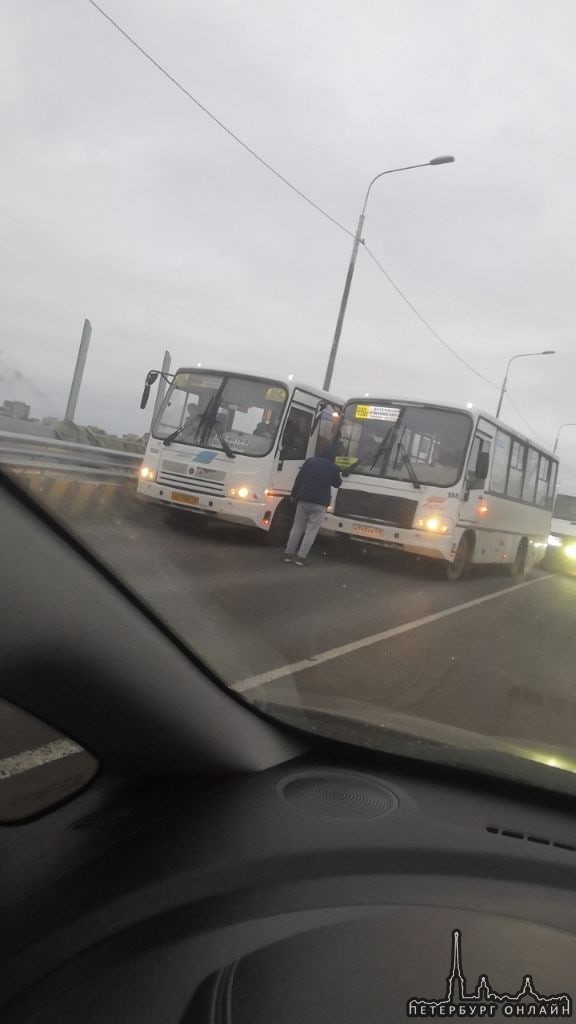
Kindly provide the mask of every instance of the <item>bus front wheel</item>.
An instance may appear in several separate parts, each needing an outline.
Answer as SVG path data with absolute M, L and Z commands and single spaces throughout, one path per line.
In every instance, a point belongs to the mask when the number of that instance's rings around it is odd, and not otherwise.
M 265 542 L 267 546 L 275 548 L 285 546 L 293 523 L 294 513 L 295 508 L 291 502 L 283 501 L 276 510 L 269 529 L 265 535 Z
M 455 582 L 466 577 L 470 570 L 473 551 L 473 543 L 472 538 L 465 533 L 461 538 L 453 561 L 445 563 L 444 570 L 445 578 L 451 582 Z
M 514 561 L 508 568 L 508 574 L 515 579 L 520 579 L 526 574 L 526 565 L 528 549 L 528 543 L 526 538 L 522 538 L 519 543 Z

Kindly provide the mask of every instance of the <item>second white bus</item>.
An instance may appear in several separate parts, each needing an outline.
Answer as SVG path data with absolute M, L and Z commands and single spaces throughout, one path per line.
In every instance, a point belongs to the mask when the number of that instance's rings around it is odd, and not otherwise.
M 379 544 L 438 561 L 450 581 L 462 578 L 474 564 L 504 564 L 512 574 L 520 575 L 540 561 L 546 551 L 557 476 L 557 461 L 551 453 L 482 411 L 386 398 L 354 399 L 345 404 L 339 428 L 338 462 L 346 477 L 338 493 L 333 511 L 325 517 L 324 529 L 330 533 Z

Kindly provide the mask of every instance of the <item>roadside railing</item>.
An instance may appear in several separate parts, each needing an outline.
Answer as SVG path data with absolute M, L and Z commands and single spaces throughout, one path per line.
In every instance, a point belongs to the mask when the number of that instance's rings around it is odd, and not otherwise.
M 66 474 L 78 475 L 85 479 L 116 480 L 135 478 L 143 458 L 143 454 L 111 449 L 48 438 L 0 431 L 0 463 L 12 469 L 45 472 L 61 472 L 65 470 Z
M 53 512 L 58 512 L 65 520 L 72 519 L 109 516 L 118 513 L 133 515 L 142 510 L 142 503 L 136 499 L 136 485 L 143 454 L 105 448 L 50 438 L 0 431 L 0 468 L 4 468 L 14 475 L 30 493 Z

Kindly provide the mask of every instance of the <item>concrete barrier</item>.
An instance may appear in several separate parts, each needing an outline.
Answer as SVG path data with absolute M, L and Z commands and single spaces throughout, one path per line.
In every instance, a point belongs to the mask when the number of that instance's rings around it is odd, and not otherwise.
M 141 516 L 145 510 L 144 504 L 136 495 L 136 478 L 116 482 L 92 480 L 82 480 L 64 473 L 51 472 L 34 469 L 12 467 L 11 472 L 17 481 L 30 492 L 32 496 L 52 512 L 67 520 L 86 518 L 104 518 L 120 514 L 127 516 Z

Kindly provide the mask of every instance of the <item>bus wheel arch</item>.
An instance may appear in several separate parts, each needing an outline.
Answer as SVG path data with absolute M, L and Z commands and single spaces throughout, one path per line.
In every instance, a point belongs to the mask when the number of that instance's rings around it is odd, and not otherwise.
M 467 577 L 470 571 L 475 548 L 476 538 L 474 531 L 470 530 L 466 530 L 460 538 L 454 559 L 450 562 L 446 562 L 443 567 L 445 578 L 451 582 L 456 582 Z

